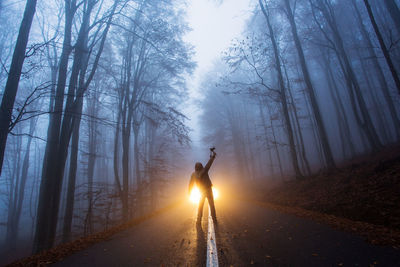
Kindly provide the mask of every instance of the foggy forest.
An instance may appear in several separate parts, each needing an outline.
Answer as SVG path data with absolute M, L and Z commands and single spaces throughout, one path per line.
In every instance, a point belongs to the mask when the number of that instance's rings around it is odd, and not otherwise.
M 271 189 L 294 183 L 303 184 L 319 175 L 325 177 L 339 172 L 360 158 L 366 161 L 375 155 L 388 155 L 388 149 L 400 162 L 400 0 L 268 0 L 248 1 L 248 11 L 243 19 L 243 28 L 200 74 L 196 45 L 186 37 L 193 30 L 186 11 L 196 1 L 182 0 L 0 0 L 0 91 L 2 101 L 0 111 L 0 265 L 4 264 L 108 231 L 155 213 L 187 197 L 187 186 L 196 161 L 207 163 L 209 148 L 215 147 L 216 154 L 210 177 L 224 195 L 223 187 L 230 188 L 230 197 L 248 194 L 255 198 Z M 393 229 L 393 239 L 400 243 L 400 213 L 398 201 L 388 213 L 398 214 L 383 226 Z M 219 227 L 224 228 L 223 204 L 216 204 Z M 392 184 L 385 184 L 385 188 L 400 189 L 399 178 L 393 170 Z M 202 0 L 217 7 L 233 1 Z M 383 163 L 373 170 L 390 170 L 389 163 Z M 223 231 L 216 228 L 217 246 Z M 205 41 L 212 46 L 218 42 L 210 37 Z M 322 207 L 318 211 L 341 216 Z M 364 221 L 349 214 L 346 218 Z M 162 266 L 153 260 L 149 265 Z M 346 182 L 351 183 L 354 172 Z M 281 266 L 281 261 L 270 266 Z

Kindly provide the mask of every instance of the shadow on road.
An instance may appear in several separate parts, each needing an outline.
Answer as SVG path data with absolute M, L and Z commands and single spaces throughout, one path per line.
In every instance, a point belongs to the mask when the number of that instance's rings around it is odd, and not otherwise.
M 202 228 L 202 225 L 196 223 L 197 242 L 196 255 L 196 266 L 206 266 L 206 254 L 207 244 L 206 235 Z

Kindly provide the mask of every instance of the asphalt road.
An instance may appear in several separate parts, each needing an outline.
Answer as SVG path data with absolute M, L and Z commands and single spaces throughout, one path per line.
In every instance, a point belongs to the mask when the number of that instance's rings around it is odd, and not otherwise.
M 246 202 L 234 200 L 226 201 L 216 203 L 218 223 L 215 227 L 215 232 L 218 254 L 218 261 L 220 266 L 371 266 L 400 266 L 400 251 L 390 247 L 382 247 L 369 244 L 356 235 L 335 230 L 328 226 L 316 223 L 310 220 L 275 211 Z M 184 202 L 176 207 L 144 222 L 128 230 L 118 233 L 109 240 L 95 245 L 85 250 L 75 254 L 53 265 L 58 266 L 206 266 L 208 215 L 203 216 L 203 221 L 201 226 L 196 225 L 196 207 L 188 202 Z

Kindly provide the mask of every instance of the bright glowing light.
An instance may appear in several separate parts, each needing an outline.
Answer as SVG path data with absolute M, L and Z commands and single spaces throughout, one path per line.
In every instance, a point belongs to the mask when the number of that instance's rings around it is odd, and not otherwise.
M 194 186 L 190 193 L 190 194 L 189 198 L 192 203 L 197 204 L 198 204 L 201 198 L 201 193 L 198 187 L 196 186 Z M 217 200 L 219 197 L 219 191 L 214 187 L 212 187 L 212 189 L 214 200 Z
M 201 193 L 199 189 L 196 186 L 191 190 L 190 195 L 190 201 L 196 204 L 199 203 L 201 197 Z
M 219 198 L 219 194 L 218 190 L 214 187 L 212 187 L 212 189 L 214 200 L 218 199 Z

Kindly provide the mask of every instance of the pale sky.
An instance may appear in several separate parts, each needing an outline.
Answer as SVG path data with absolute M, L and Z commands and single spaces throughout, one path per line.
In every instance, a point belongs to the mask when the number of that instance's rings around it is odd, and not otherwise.
M 198 145 L 199 140 L 199 136 L 197 124 L 197 120 L 200 110 L 192 103 L 197 103 L 199 96 L 201 99 L 201 92 L 199 92 L 199 85 L 201 81 L 201 76 L 210 70 L 214 61 L 220 57 L 222 52 L 229 47 L 232 39 L 239 37 L 243 30 L 246 22 L 251 13 L 251 0 L 225 0 L 220 4 L 215 0 L 188 0 L 187 20 L 192 30 L 185 38 L 186 41 L 194 45 L 196 54 L 194 58 L 198 65 L 192 77 L 187 81 L 190 91 L 191 100 L 186 113 L 190 120 L 189 125 L 194 131 L 191 136 L 194 146 Z

